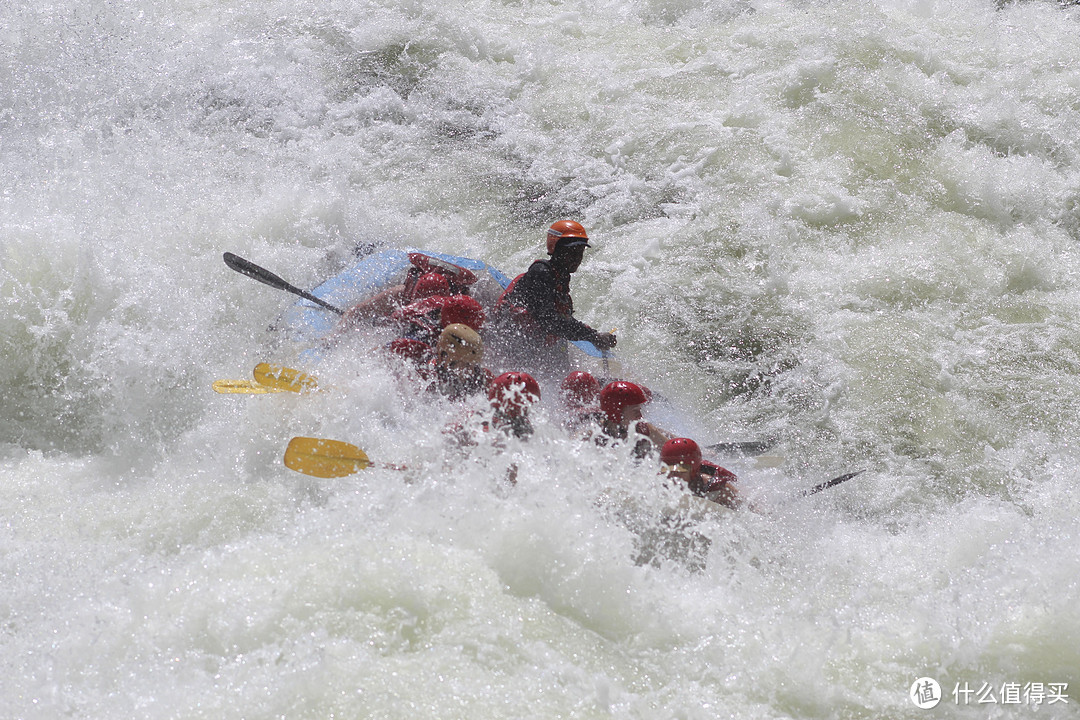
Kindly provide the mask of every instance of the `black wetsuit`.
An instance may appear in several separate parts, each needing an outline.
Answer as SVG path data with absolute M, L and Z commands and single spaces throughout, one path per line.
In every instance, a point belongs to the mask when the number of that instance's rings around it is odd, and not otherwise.
M 521 320 L 526 327 L 531 320 L 545 335 L 574 341 L 579 340 L 594 342 L 599 335 L 597 331 L 573 317 L 573 302 L 569 292 L 570 273 L 562 272 L 548 260 L 535 260 L 526 271 L 514 280 L 500 298 L 498 304 L 500 308 Z

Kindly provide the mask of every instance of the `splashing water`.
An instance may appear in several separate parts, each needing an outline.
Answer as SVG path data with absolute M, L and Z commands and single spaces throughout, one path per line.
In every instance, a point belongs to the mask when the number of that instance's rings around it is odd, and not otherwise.
M 804 2 L 681 0 L 530 2 L 71 2 L 0 8 L 0 321 L 1 705 L 9 717 L 447 717 L 794 718 L 924 717 L 907 695 L 917 677 L 941 683 L 941 712 L 958 717 L 1076 717 L 1080 637 L 1077 474 L 1080 391 L 1080 144 L 1080 10 L 1059 2 Z M 322 393 L 222 397 L 209 388 L 214 378 L 246 376 L 258 361 L 296 362 L 295 350 L 268 328 L 292 299 L 231 272 L 220 259 L 230 249 L 310 289 L 371 245 L 422 247 L 481 259 L 513 276 L 540 254 L 543 228 L 563 216 L 581 220 L 595 239 L 573 284 L 578 316 L 597 328 L 619 327 L 619 358 L 676 406 L 702 443 L 776 436 L 772 463 L 723 457 L 760 513 L 709 513 L 676 533 L 660 514 L 679 498 L 626 453 L 568 439 L 543 407 L 533 439 L 457 450 L 439 432 L 460 411 L 405 386 L 362 337 L 346 343 L 317 367 Z M 406 471 L 378 467 L 324 481 L 286 470 L 280 456 L 292 435 L 343 439 Z M 810 498 L 788 498 L 824 479 L 861 468 L 862 476 Z M 642 554 L 656 540 L 695 547 L 696 561 Z M 1073 695 L 1033 703 L 1038 683 Z M 994 704 L 957 691 L 992 685 Z

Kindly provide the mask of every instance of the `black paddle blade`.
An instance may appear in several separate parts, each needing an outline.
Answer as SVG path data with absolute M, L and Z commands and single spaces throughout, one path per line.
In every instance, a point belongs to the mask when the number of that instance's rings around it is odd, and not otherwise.
M 829 488 L 851 479 L 865 472 L 861 470 L 842 475 L 819 484 L 810 489 L 800 493 L 798 497 L 803 497 L 815 494 Z
M 241 257 L 229 252 L 224 252 L 223 258 L 226 265 L 235 271 L 275 288 L 292 292 L 295 288 L 279 276 Z
M 292 293 L 343 316 L 344 311 L 305 291 L 292 285 L 277 275 L 247 260 L 229 252 L 225 252 L 222 257 L 227 266 L 235 271 L 274 288 Z
M 717 443 L 706 446 L 706 449 L 716 452 L 731 452 L 743 454 L 759 454 L 770 448 L 774 444 L 774 440 L 762 440 L 758 441 L 726 442 Z

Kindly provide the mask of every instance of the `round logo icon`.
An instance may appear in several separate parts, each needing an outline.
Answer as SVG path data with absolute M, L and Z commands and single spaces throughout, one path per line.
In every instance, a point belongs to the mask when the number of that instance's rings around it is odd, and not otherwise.
M 914 704 L 921 709 L 931 709 L 938 705 L 942 698 L 940 685 L 935 679 L 927 677 L 923 677 L 916 680 L 912 685 L 909 692 L 909 696 Z

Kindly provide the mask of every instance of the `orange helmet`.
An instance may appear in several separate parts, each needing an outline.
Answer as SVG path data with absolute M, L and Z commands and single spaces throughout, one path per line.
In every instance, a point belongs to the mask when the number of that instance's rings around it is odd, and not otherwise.
M 687 438 L 674 438 L 667 441 L 662 447 L 660 455 L 661 462 L 668 466 L 683 466 L 690 471 L 691 477 L 699 474 L 702 462 L 702 453 L 700 447 L 694 440 Z
M 589 248 L 588 237 L 584 227 L 580 223 L 570 220 L 561 220 L 552 224 L 547 231 L 547 254 L 553 255 L 557 247 L 573 247 L 581 245 Z
M 419 277 L 412 289 L 410 299 L 413 300 L 419 300 L 434 296 L 448 295 L 450 290 L 449 282 L 445 276 L 437 272 L 428 272 Z
M 606 414 L 608 419 L 614 424 L 621 425 L 623 421 L 623 411 L 630 406 L 643 404 L 648 401 L 648 397 L 642 387 L 634 383 L 619 380 L 609 383 L 600 391 L 599 402 L 601 410 Z
M 538 383 L 529 373 L 519 372 L 506 372 L 493 379 L 489 387 L 489 399 L 494 407 L 512 416 L 522 415 L 527 406 L 540 400 L 540 388 Z

